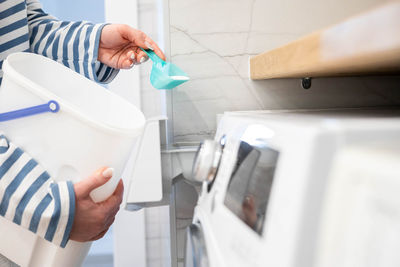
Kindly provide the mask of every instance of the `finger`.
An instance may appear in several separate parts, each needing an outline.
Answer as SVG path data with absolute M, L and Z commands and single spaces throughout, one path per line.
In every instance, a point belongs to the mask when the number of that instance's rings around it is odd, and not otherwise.
M 117 205 L 113 207 L 112 210 L 107 211 L 109 212 L 107 220 L 103 223 L 106 223 L 103 225 L 107 226 L 111 219 L 116 216 L 118 212 L 120 209 L 120 205 Z
M 118 189 L 119 192 L 116 192 L 115 195 L 111 196 L 113 197 L 115 201 L 110 201 L 109 203 L 105 204 L 103 202 L 103 206 L 105 210 L 104 212 L 108 213 L 108 218 L 106 221 L 110 220 L 108 219 L 115 216 L 120 209 L 121 204 L 123 199 L 123 188 L 121 192 L 121 187 L 119 184 Z
M 161 59 L 165 61 L 166 60 L 165 56 L 161 50 L 155 42 L 149 37 L 144 33 L 138 30 L 137 30 L 130 27 L 126 28 L 128 38 L 133 44 L 145 49 L 150 49 L 154 51 Z M 137 62 L 143 63 L 144 62 L 140 62 L 139 58 L 137 58 Z
M 107 229 L 103 231 L 91 239 L 90 240 L 90 241 L 94 241 L 103 238 L 101 237 L 105 237 L 104 236 L 107 232 L 109 228 L 107 228 Z
M 136 59 L 137 57 L 137 62 L 140 64 L 146 62 L 148 59 L 148 57 L 145 52 L 141 51 L 138 51 L 137 54 Z
M 145 43 L 147 36 L 146 34 L 139 30 L 132 28 L 128 26 L 124 28 L 127 39 L 131 42 L 133 46 L 139 47 L 145 49 L 151 49 L 152 47 L 147 46 Z M 137 59 L 137 62 L 139 62 L 139 58 L 135 58 Z M 139 54 L 139 51 L 137 51 L 137 54 Z M 137 49 L 140 50 L 142 49 Z
M 133 62 L 137 61 L 136 60 L 136 56 L 134 51 L 133 50 L 129 50 L 127 54 L 127 58 L 129 59 Z
M 123 69 L 128 69 L 132 68 L 135 64 L 135 62 L 130 59 L 125 59 L 121 64 L 120 68 Z
M 135 53 L 134 48 L 130 46 L 126 46 L 121 52 L 121 54 L 118 60 L 118 68 L 121 69 L 128 69 L 132 67 L 136 62 L 136 57 Z
M 109 229 L 109 226 L 110 228 L 113 223 L 114 223 L 115 219 L 115 217 L 114 215 L 111 219 L 110 217 L 110 221 L 109 219 L 106 224 L 106 228 Z
M 121 178 L 113 194 L 113 195 L 118 196 L 122 197 L 121 198 L 121 200 L 123 195 L 124 189 L 124 185 L 122 180 Z
M 122 202 L 123 198 L 124 187 L 122 179 L 121 178 L 112 196 L 115 200 L 115 203 L 117 204 L 118 208 L 119 206 Z
M 76 188 L 84 195 L 89 195 L 90 192 L 96 188 L 103 185 L 104 184 L 113 176 L 114 170 L 113 168 L 103 167 L 102 167 L 88 177 L 77 183 L 76 184 Z
M 108 199 L 103 202 L 103 205 L 105 210 L 110 211 L 115 207 L 119 207 L 119 206 L 122 202 L 124 188 L 122 180 L 120 180 L 114 192 Z
M 166 59 L 165 55 L 164 54 L 160 48 L 158 46 L 152 39 L 147 36 L 146 35 L 145 44 L 145 45 L 150 49 L 154 51 L 161 59 L 165 61 Z

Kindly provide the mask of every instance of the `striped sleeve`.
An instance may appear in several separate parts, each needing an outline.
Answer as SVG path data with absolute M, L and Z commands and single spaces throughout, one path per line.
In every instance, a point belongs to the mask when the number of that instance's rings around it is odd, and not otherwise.
M 59 62 L 90 79 L 102 83 L 108 83 L 112 81 L 118 73 L 119 70 L 110 67 L 98 61 L 98 50 L 102 28 L 107 24 L 93 24 L 85 21 L 75 22 L 61 21 L 45 13 L 37 0 L 27 0 L 27 12 L 29 31 L 29 36 L 31 51 L 35 53 L 43 55 Z
M 8 140 L 4 135 L 0 134 L 0 215 L 9 220 L 37 234 L 47 240 L 62 247 L 66 247 L 72 227 L 75 211 L 75 195 L 72 182 L 68 181 L 62 182 L 54 182 L 42 166 L 21 149 Z

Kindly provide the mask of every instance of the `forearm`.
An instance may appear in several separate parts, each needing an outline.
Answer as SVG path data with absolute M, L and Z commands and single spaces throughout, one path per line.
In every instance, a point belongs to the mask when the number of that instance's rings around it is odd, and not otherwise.
M 27 0 L 29 34 L 30 44 L 32 52 L 43 55 L 59 62 L 92 80 L 106 83 L 111 81 L 119 71 L 107 66 L 98 61 L 98 50 L 102 28 L 104 27 L 104 24 L 93 24 L 85 21 L 77 22 L 72 22 L 60 21 L 44 12 L 37 0 Z
M 9 220 L 37 234 L 47 240 L 63 247 L 65 246 L 69 238 L 74 218 L 75 210 L 75 195 L 72 182 L 54 182 L 42 166 L 41 166 L 25 152 L 7 140 L 5 136 L 1 134 L 0 139 L 0 215 Z

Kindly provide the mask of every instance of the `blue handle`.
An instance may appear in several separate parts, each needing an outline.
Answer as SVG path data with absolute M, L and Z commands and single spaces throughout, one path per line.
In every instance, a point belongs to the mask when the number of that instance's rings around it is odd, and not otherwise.
M 0 114 L 0 122 L 12 120 L 28 116 L 30 116 L 42 113 L 49 112 L 55 113 L 59 111 L 60 107 L 57 101 L 52 100 L 48 102 L 48 103 L 40 105 L 30 107 L 18 110 L 8 112 Z

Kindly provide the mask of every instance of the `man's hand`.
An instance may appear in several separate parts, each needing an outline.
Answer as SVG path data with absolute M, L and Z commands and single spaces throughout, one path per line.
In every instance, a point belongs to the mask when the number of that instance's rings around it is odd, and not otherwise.
M 126 69 L 132 67 L 133 65 L 142 63 L 148 59 L 147 55 L 139 48 L 152 49 L 161 59 L 165 60 L 165 56 L 155 42 L 144 33 L 127 25 L 119 24 L 111 24 L 104 26 L 101 34 L 98 55 L 98 60 L 111 67 L 119 69 Z
M 98 170 L 89 177 L 75 184 L 74 187 L 76 200 L 75 215 L 74 221 L 70 235 L 70 239 L 81 242 L 91 241 L 99 239 L 103 237 L 113 222 L 121 204 L 123 195 L 123 184 L 121 179 L 113 194 L 105 201 L 98 203 L 93 202 L 89 195 L 92 190 L 106 183 L 112 176 L 112 172 L 108 171 L 106 167 L 105 167 Z

